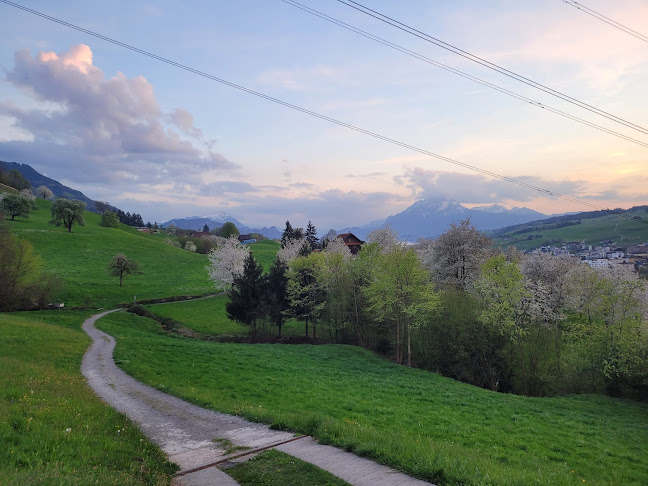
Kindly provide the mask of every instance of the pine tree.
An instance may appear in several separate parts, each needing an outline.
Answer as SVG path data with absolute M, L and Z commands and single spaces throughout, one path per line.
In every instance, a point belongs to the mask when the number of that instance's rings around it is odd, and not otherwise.
M 305 234 L 305 238 L 309 245 L 311 250 L 318 248 L 318 244 L 319 240 L 316 235 L 317 235 L 317 231 L 314 225 L 313 225 L 309 219 Z
M 278 335 L 281 339 L 281 330 L 286 317 L 285 314 L 290 306 L 287 293 L 288 278 L 286 274 L 288 269 L 287 263 L 282 258 L 277 258 L 274 263 L 266 280 L 265 293 L 265 306 L 267 315 L 271 323 L 278 328 Z
M 283 232 L 281 239 L 281 247 L 284 248 L 290 240 L 294 239 L 294 231 L 289 221 L 286 221 L 286 226 Z
M 232 287 L 228 292 L 229 301 L 226 304 L 227 317 L 252 328 L 252 335 L 256 337 L 256 330 L 257 318 L 262 317 L 263 301 L 263 286 L 262 268 L 256 261 L 250 251 L 245 260 L 243 272 L 234 276 Z

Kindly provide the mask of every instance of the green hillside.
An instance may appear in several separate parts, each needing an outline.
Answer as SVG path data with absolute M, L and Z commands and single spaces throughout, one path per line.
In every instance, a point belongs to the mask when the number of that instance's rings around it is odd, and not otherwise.
M 87 306 L 96 308 L 114 306 L 124 302 L 131 302 L 136 295 L 138 300 L 160 298 L 181 295 L 203 295 L 213 292 L 213 286 L 208 279 L 205 267 L 208 262 L 207 256 L 186 251 L 164 243 L 160 237 L 138 232 L 135 228 L 120 224 L 119 228 L 107 228 L 99 226 L 100 216 L 89 212 L 85 213 L 86 227 L 74 225 L 70 234 L 64 227 L 57 227 L 47 223 L 51 218 L 49 201 L 37 200 L 38 208 L 28 219 L 20 218 L 13 222 L 5 222 L 16 236 L 29 240 L 42 259 L 46 269 L 53 271 L 64 280 L 63 292 L 55 297 L 68 307 Z M 123 253 L 139 263 L 142 274 L 129 276 L 124 279 L 124 286 L 120 289 L 118 278 L 110 276 L 106 267 L 116 253 Z
M 102 319 L 98 326 L 117 338 L 116 358 L 128 373 L 149 384 L 203 406 L 318 437 L 324 443 L 333 444 L 439 484 L 473 485 L 574 484 L 648 484 L 648 464 L 644 458 L 648 445 L 648 405 L 598 396 L 574 396 L 555 398 L 531 398 L 488 391 L 428 372 L 397 365 L 362 348 L 340 345 L 253 345 L 199 341 L 165 334 L 153 320 L 121 312 Z
M 496 230 L 489 232 L 489 236 L 500 246 L 512 245 L 523 250 L 565 242 L 579 242 L 583 241 L 591 245 L 600 245 L 601 241 L 612 240 L 622 247 L 639 244 L 648 241 L 648 207 L 643 206 L 630 209 L 619 214 L 611 214 L 607 212 L 584 213 L 532 222 Z

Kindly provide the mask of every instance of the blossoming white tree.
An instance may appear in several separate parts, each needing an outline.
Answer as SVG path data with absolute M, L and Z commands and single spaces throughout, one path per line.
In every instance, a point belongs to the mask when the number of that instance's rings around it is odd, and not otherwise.
M 214 281 L 215 289 L 224 290 L 230 288 L 235 275 L 241 274 L 243 270 L 245 260 L 250 251 L 249 248 L 241 244 L 236 236 L 232 236 L 224 241 L 224 243 L 211 251 L 208 256 L 210 263 L 207 267 L 210 279 Z
M 277 258 L 279 258 L 287 264 L 288 264 L 299 255 L 301 249 L 305 242 L 301 239 L 288 239 L 282 248 L 277 252 Z

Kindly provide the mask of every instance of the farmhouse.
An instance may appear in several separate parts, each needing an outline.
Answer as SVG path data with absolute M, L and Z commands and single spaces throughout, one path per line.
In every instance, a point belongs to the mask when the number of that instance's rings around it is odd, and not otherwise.
M 365 242 L 361 240 L 351 233 L 343 233 L 337 236 L 341 239 L 349 249 L 352 255 L 356 255 L 359 251 L 361 247 Z

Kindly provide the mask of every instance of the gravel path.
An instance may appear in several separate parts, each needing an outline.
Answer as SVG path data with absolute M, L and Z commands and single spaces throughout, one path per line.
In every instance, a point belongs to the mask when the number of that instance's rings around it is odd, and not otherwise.
M 94 340 L 82 361 L 82 372 L 95 392 L 111 406 L 134 421 L 144 433 L 168 455 L 169 460 L 181 466 L 177 484 L 188 486 L 237 485 L 235 481 L 216 467 L 208 466 L 231 458 L 232 454 L 228 454 L 222 440 L 229 441 L 230 445 L 254 449 L 272 447 L 314 464 L 345 480 L 355 486 L 409 486 L 429 484 L 370 461 L 332 447 L 320 445 L 310 437 L 298 438 L 292 433 L 271 430 L 265 425 L 252 423 L 240 418 L 204 409 L 154 389 L 137 381 L 118 368 L 113 361 L 115 338 L 93 327 L 96 320 L 113 311 L 107 311 L 92 317 L 84 322 L 83 329 Z

